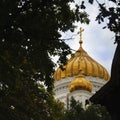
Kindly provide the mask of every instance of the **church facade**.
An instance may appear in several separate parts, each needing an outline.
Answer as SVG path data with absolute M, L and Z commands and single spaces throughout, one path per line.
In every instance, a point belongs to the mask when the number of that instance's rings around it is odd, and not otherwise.
M 104 85 L 106 84 L 110 77 L 109 74 L 105 68 L 90 56 L 88 54 L 83 48 L 82 45 L 82 34 L 83 30 L 81 27 L 79 32 L 80 36 L 80 42 L 79 40 L 80 45 L 79 49 L 75 52 L 73 56 L 68 60 L 66 65 L 64 66 L 64 70 L 61 70 L 61 68 L 59 68 L 55 71 L 54 76 L 54 81 L 55 79 L 54 86 L 55 86 L 54 90 L 55 94 L 55 99 L 59 100 L 64 103 L 65 103 L 65 106 L 68 107 L 71 97 L 74 97 L 75 100 L 79 100 L 82 104 L 84 108 L 85 107 L 86 101 L 94 94 Z

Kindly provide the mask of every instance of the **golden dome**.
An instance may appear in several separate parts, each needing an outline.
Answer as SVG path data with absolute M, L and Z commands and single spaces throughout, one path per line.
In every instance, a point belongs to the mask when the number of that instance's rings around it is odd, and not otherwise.
M 54 75 L 54 79 L 57 80 L 59 80 L 63 78 L 74 76 L 78 75 L 79 71 L 79 69 L 82 69 L 83 73 L 84 71 L 85 76 L 90 76 L 97 77 L 101 78 L 105 80 L 109 80 L 110 77 L 106 69 L 101 65 L 93 59 L 87 54 L 88 53 L 84 51 L 82 47 L 80 47 L 78 51 L 70 58 L 65 66 L 64 65 L 65 70 L 61 70 L 61 68 L 59 68 L 55 71 Z
M 86 90 L 90 92 L 92 91 L 92 85 L 86 78 L 85 80 L 85 75 L 84 77 L 81 73 L 81 75 L 78 75 L 69 85 L 69 91 L 72 92 L 76 90 Z
M 109 80 L 110 77 L 106 69 L 91 57 L 87 54 L 87 53 L 82 47 L 82 41 L 80 37 L 80 47 L 70 59 L 68 60 L 66 65 L 62 67 L 66 68 L 63 70 L 60 69 L 62 68 L 59 68 L 55 71 L 54 76 L 54 80 L 60 80 L 67 77 L 75 76 L 79 74 L 79 70 L 81 69 L 84 73 L 85 76 L 90 76 L 97 77 L 101 78 L 105 80 Z

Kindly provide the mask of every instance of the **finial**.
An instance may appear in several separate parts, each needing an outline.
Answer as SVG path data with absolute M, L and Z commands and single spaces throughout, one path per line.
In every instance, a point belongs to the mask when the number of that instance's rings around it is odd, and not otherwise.
M 80 35 L 80 39 L 79 44 L 80 42 L 80 47 L 82 47 L 82 42 L 83 44 L 82 37 L 82 32 L 85 30 L 81 28 L 83 27 L 80 27 L 80 31 L 77 33 Z

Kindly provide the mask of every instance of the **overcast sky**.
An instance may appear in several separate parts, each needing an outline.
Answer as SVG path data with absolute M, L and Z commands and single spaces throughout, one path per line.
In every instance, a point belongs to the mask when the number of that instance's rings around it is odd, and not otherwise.
M 105 25 L 107 23 L 107 19 L 105 22 L 105 24 L 98 24 L 96 20 L 95 22 L 96 15 L 98 14 L 98 9 L 97 5 L 91 5 L 89 4 L 88 8 L 87 6 L 87 11 L 88 11 L 90 16 L 89 16 L 91 21 L 89 25 L 86 25 L 78 23 L 76 25 L 78 26 L 75 31 L 76 32 L 72 33 L 68 32 L 63 34 L 63 38 L 68 38 L 72 37 L 73 39 L 66 42 L 72 49 L 77 50 L 79 47 L 79 35 L 77 35 L 77 31 L 78 32 L 80 27 L 81 27 L 85 30 L 84 31 L 82 35 L 83 41 L 83 45 L 82 45 L 84 50 L 94 59 L 106 68 L 110 74 L 111 69 L 111 65 L 115 50 L 116 46 L 116 44 L 114 44 L 114 33 L 111 32 L 107 29 L 102 29 Z

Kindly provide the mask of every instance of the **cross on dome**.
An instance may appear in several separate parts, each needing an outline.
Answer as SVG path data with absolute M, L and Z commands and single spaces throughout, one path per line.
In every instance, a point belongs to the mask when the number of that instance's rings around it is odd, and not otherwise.
M 80 42 L 80 47 L 82 47 L 82 42 L 83 44 L 82 37 L 82 32 L 85 30 L 81 27 L 80 26 L 80 31 L 77 33 L 80 35 L 80 39 L 79 44 Z

